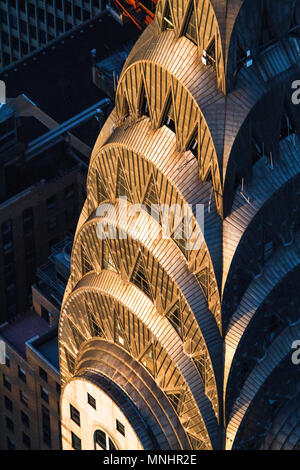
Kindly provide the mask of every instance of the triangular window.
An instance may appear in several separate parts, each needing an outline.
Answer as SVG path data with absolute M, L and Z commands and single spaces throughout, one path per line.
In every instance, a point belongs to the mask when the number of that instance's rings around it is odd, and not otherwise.
M 126 97 L 124 97 L 123 102 L 123 116 L 126 117 L 129 115 L 129 105 L 127 100 Z
M 116 272 L 118 272 L 117 268 L 115 264 L 108 246 L 108 243 L 105 241 L 103 241 L 102 262 L 102 267 L 104 270 L 108 270 Z
M 155 184 L 153 177 L 153 175 L 151 175 L 150 179 L 144 198 L 143 204 L 147 207 L 148 213 L 150 215 L 160 224 L 161 216 L 158 206 L 159 205 L 159 201 Z
M 74 374 L 75 366 L 75 360 L 74 356 L 70 353 L 69 352 L 66 348 L 64 348 L 67 364 L 68 369 L 71 374 Z
M 126 197 L 131 203 L 132 201 L 131 191 L 129 189 L 127 179 L 124 171 L 120 162 L 118 163 L 117 184 L 116 191 L 116 195 L 118 198 L 127 196 Z
M 168 127 L 175 133 L 175 116 L 173 103 L 171 94 L 170 94 L 166 107 L 163 120 L 162 125 L 166 125 Z
M 187 150 L 191 151 L 191 152 L 198 161 L 198 146 L 199 148 L 198 141 L 198 131 L 196 130 L 191 139 L 190 142 L 187 147 Z
M 205 64 L 208 65 L 213 66 L 211 67 L 216 68 L 216 54 L 215 39 L 214 37 L 207 47 L 203 52 L 203 57 L 202 59 Z
M 155 365 L 154 350 L 153 345 L 149 345 L 151 346 L 146 350 L 142 356 L 141 355 L 140 361 L 149 371 L 154 377 L 155 375 Z
M 167 396 L 170 401 L 176 412 L 178 412 L 179 405 L 180 401 L 180 398 L 181 394 L 179 393 L 168 393 Z
M 186 22 L 186 25 L 184 33 L 185 36 L 196 44 L 197 44 L 196 20 L 196 18 L 193 1 L 192 0 L 189 10 Z
M 118 314 L 116 312 L 115 314 L 114 333 L 114 342 L 120 345 L 128 350 L 128 343 L 124 328 L 124 327 Z
M 140 98 L 140 115 L 150 117 L 149 110 L 148 101 L 147 99 L 145 89 L 143 84 Z
M 109 200 L 110 198 L 105 186 L 99 176 L 97 172 L 96 174 L 96 178 L 97 192 L 97 196 L 98 204 L 106 200 Z
M 209 284 L 209 272 L 208 268 L 204 268 L 201 272 L 196 275 L 206 299 L 208 298 Z
M 175 304 L 170 310 L 167 314 L 166 316 L 170 322 L 179 334 L 181 334 L 181 319 L 180 308 L 178 304 Z
M 69 323 L 74 339 L 77 349 L 79 350 L 81 345 L 85 340 L 85 338 L 83 336 L 73 324 L 70 320 Z
M 169 1 L 167 1 L 164 15 L 163 20 L 163 30 L 170 30 L 174 29 L 174 25 L 173 20 L 171 13 L 170 4 L 169 6 Z
M 131 282 L 141 289 L 144 293 L 146 295 L 152 300 L 152 295 L 151 288 L 148 282 L 145 269 L 144 266 L 141 255 L 139 255 L 136 262 L 131 278 Z
M 173 235 L 172 237 L 175 242 L 185 256 L 186 256 L 186 242 L 187 242 L 185 234 L 185 230 L 184 217 L 179 224 L 178 224 L 173 233 Z
M 82 269 L 82 275 L 83 275 L 91 271 L 93 271 L 93 267 L 90 261 L 88 256 L 86 255 L 86 251 L 84 247 L 82 247 L 81 251 Z

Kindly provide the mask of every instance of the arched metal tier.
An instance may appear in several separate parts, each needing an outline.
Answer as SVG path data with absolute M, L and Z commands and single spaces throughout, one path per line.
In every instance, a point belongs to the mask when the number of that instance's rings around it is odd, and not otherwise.
M 71 258 L 71 273 L 62 305 L 59 332 L 60 366 L 64 390 L 69 384 L 92 383 L 109 396 L 134 430 L 141 447 L 168 449 L 235 449 L 276 447 L 278 435 L 287 419 L 296 431 L 300 424 L 291 417 L 299 391 L 295 379 L 299 366 L 291 361 L 293 341 L 300 339 L 300 303 L 297 289 L 300 279 L 300 106 L 291 99 L 300 75 L 300 0 L 160 0 L 157 5 L 156 18 L 140 37 L 127 59 L 117 86 L 115 106 L 102 129 L 92 153 L 87 180 L 87 198 L 78 223 Z M 169 238 L 163 237 L 164 221 L 162 215 L 147 213 L 151 205 L 178 206 L 181 210 L 179 218 L 171 217 Z M 184 236 L 177 238 L 177 232 L 187 218 L 193 233 L 192 244 Z M 293 405 L 287 406 L 288 393 L 279 380 L 282 373 L 293 390 Z M 138 220 L 128 217 L 128 210 L 138 204 L 141 208 Z M 64 435 L 70 434 L 69 421 L 62 415 Z M 291 448 L 296 433 L 286 436 L 286 448 Z M 203 220 L 197 217 L 197 204 L 203 207 Z M 85 412 L 85 403 L 76 403 L 81 413 Z

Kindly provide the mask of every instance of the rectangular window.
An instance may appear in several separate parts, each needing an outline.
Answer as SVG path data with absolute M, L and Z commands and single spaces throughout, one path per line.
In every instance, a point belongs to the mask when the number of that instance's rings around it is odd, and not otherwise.
M 51 435 L 50 418 L 50 414 L 48 408 L 46 408 L 43 404 L 42 407 L 42 418 L 43 436 L 43 440 L 46 445 L 50 448 L 51 448 Z
M 49 403 L 49 394 L 47 390 L 42 386 L 40 386 L 40 395 L 43 400 L 47 403 Z
M 94 408 L 96 411 L 96 401 L 94 397 L 92 397 L 88 392 L 87 394 L 87 398 L 88 404 Z
M 22 436 L 22 441 L 25 446 L 29 449 L 31 448 L 31 440 L 29 436 L 25 433 L 23 431 Z
M 3 384 L 6 388 L 8 390 L 11 392 L 12 388 L 11 382 L 9 378 L 4 374 L 3 375 Z
M 5 419 L 6 423 L 6 428 L 13 433 L 14 431 L 14 424 L 12 420 L 8 417 L 6 415 Z
M 41 315 L 44 320 L 49 324 L 50 322 L 50 315 L 47 309 L 43 306 L 41 306 Z
M 27 408 L 28 406 L 28 398 L 26 394 L 20 390 L 20 400 Z
M 6 353 L 5 358 L 5 364 L 9 369 L 10 365 L 10 358 Z
M 61 388 L 60 384 L 56 382 L 56 390 L 57 394 L 60 394 L 61 392 Z
M 116 428 L 118 432 L 120 432 L 124 437 L 125 435 L 125 427 L 120 421 L 116 419 Z
M 40 378 L 41 378 L 46 382 L 48 382 L 48 377 L 47 373 L 43 368 L 39 367 L 39 374 Z
M 28 415 L 22 411 L 21 412 L 21 420 L 24 426 L 28 428 L 30 427 L 30 424 Z
M 5 408 L 10 411 L 12 412 L 13 410 L 13 404 L 11 400 L 6 396 L 5 395 L 4 400 Z
M 21 380 L 25 383 L 26 383 L 26 373 L 19 365 L 18 368 L 18 375 Z
M 80 412 L 74 407 L 70 404 L 70 416 L 73 421 L 79 426 L 80 426 Z
M 81 450 L 81 439 L 72 432 L 71 431 L 72 448 L 75 450 Z
M 10 450 L 15 450 L 16 446 L 15 447 L 15 442 L 8 437 L 6 438 L 7 442 L 7 449 Z

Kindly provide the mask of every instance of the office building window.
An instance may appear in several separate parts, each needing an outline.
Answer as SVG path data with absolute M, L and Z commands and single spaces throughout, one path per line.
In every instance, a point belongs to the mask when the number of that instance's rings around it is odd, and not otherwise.
M 96 401 L 94 397 L 92 397 L 88 392 L 87 394 L 87 398 L 88 404 L 94 408 L 96 411 Z
M 42 420 L 43 436 L 43 440 L 46 445 L 50 448 L 51 448 L 51 435 L 50 418 L 50 414 L 48 409 L 43 405 L 42 406 Z
M 42 386 L 40 386 L 40 395 L 43 400 L 47 403 L 49 403 L 49 394 L 47 390 Z
M 44 320 L 49 324 L 50 322 L 50 316 L 49 312 L 45 307 L 41 306 L 41 315 Z
M 21 412 L 21 420 L 24 426 L 28 428 L 30 427 L 30 423 L 28 415 L 22 411 Z
M 10 358 L 6 353 L 5 358 L 5 364 L 9 369 L 10 365 Z
M 12 420 L 8 417 L 6 415 L 5 419 L 6 423 L 6 428 L 13 433 L 14 431 L 14 424 Z
M 6 409 L 12 412 L 13 412 L 13 404 L 11 400 L 6 396 L 4 396 L 4 404 Z
M 26 383 L 26 373 L 19 365 L 18 368 L 18 375 L 21 380 L 25 383 Z
M 70 416 L 73 421 L 79 426 L 80 426 L 80 412 L 74 407 L 70 404 Z
M 22 436 L 22 441 L 25 446 L 29 449 L 31 448 L 31 440 L 29 436 L 25 433 L 23 431 Z
M 94 449 L 97 450 L 116 450 L 116 447 L 112 441 L 109 437 L 104 431 L 100 430 L 96 430 L 94 434 Z
M 71 433 L 72 448 L 75 450 L 81 450 L 81 439 L 76 435 L 72 432 Z
M 48 377 L 47 373 L 43 368 L 39 367 L 39 374 L 40 378 L 41 378 L 46 382 L 48 382 Z
M 11 391 L 12 389 L 12 387 L 10 379 L 4 374 L 3 375 L 3 384 L 6 388 L 7 390 Z
M 6 438 L 7 444 L 7 449 L 10 450 L 14 450 L 16 449 L 15 442 L 11 439 L 8 437 Z
M 125 435 L 125 427 L 120 421 L 116 419 L 116 428 L 119 433 L 121 433 L 124 437 Z
M 26 394 L 21 390 L 20 391 L 20 400 L 27 408 L 28 406 L 28 398 Z

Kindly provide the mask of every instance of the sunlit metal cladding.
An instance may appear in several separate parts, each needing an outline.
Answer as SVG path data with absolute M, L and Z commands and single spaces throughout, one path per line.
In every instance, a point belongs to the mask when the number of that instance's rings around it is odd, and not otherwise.
M 142 34 L 125 63 L 117 88 L 115 107 L 102 129 L 92 153 L 87 181 L 87 197 L 76 231 L 71 260 L 71 274 L 63 302 L 59 331 L 60 367 L 64 385 L 79 377 L 98 377 L 97 384 L 103 391 L 109 382 L 126 396 L 136 411 L 126 416 L 133 427 L 135 413 L 139 414 L 151 429 L 160 429 L 156 443 L 148 436 L 143 447 L 210 449 L 260 447 L 270 424 L 272 396 L 279 393 L 276 373 L 288 357 L 293 337 L 299 333 L 293 303 L 287 307 L 283 319 L 280 302 L 274 304 L 272 315 L 279 319 L 275 326 L 267 306 L 280 293 L 286 280 L 297 276 L 300 219 L 299 206 L 299 140 L 300 114 L 292 97 L 299 74 L 300 43 L 299 34 L 300 13 L 299 2 L 274 2 L 246 0 L 205 0 L 176 2 L 161 0 L 157 6 L 155 21 Z M 255 423 L 255 410 L 259 408 L 263 396 L 269 397 L 260 423 Z M 254 343 L 264 348 L 258 362 L 253 356 Z M 164 218 L 163 208 L 169 208 L 169 218 Z M 197 207 L 202 206 L 202 218 L 197 216 Z M 284 404 L 284 397 L 280 397 L 278 408 Z M 246 362 L 246 374 L 241 373 Z

